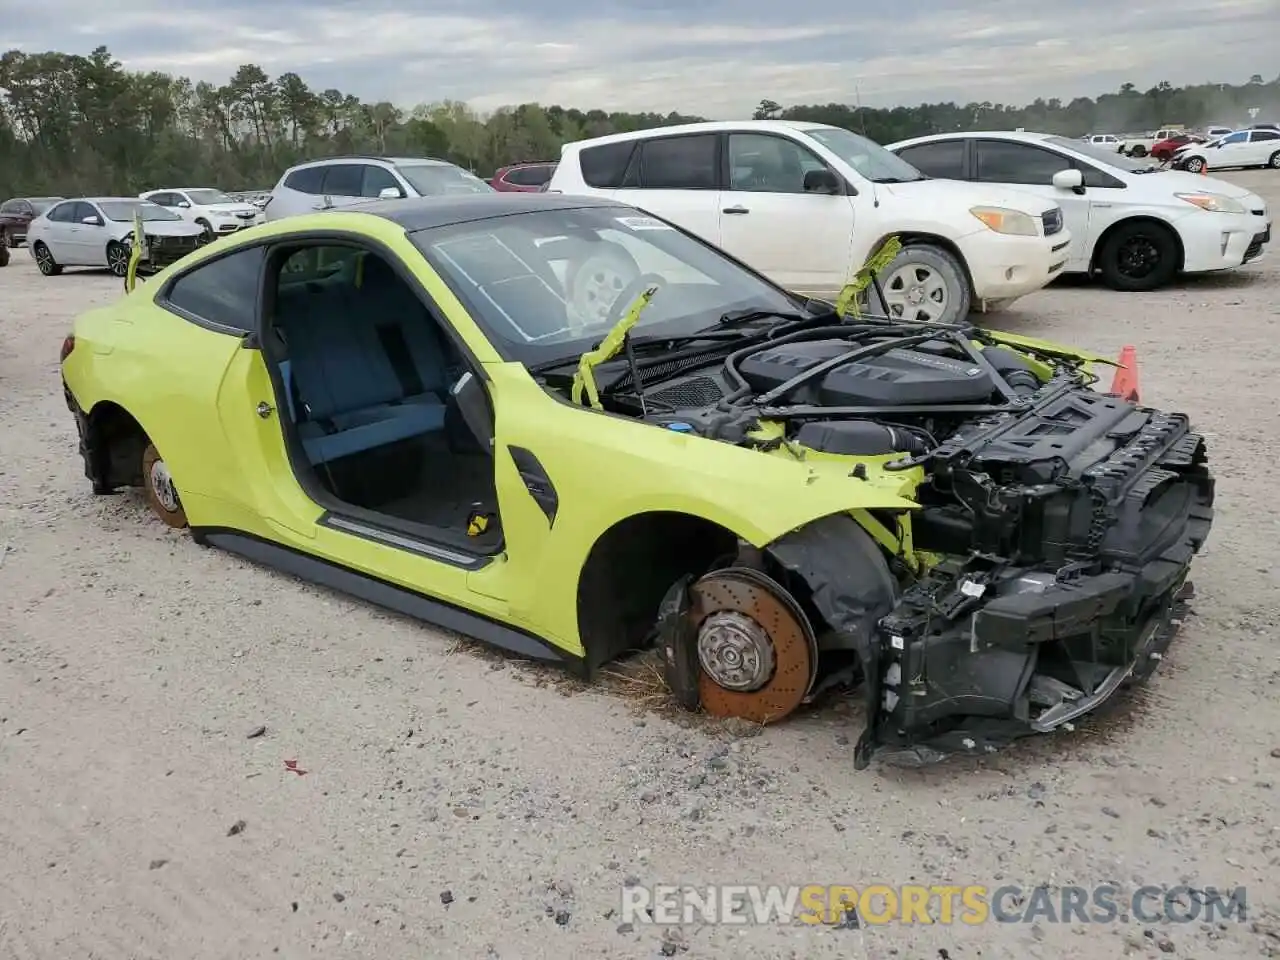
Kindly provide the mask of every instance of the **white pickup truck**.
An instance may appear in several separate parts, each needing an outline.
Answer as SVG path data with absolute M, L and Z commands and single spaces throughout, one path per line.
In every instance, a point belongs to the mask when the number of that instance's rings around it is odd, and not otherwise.
M 1140 136 L 1121 138 L 1117 152 L 1133 157 L 1146 157 L 1157 143 L 1186 132 L 1185 125 L 1171 125 L 1154 132 Z

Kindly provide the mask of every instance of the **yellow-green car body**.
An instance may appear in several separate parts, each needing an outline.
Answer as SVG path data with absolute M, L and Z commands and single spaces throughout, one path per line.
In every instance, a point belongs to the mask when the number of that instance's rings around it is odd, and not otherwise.
M 903 731 L 883 696 L 885 671 L 901 640 L 881 627 L 933 573 L 981 551 L 941 552 L 919 541 L 920 491 L 934 482 L 919 425 L 903 449 L 862 455 L 815 449 L 795 440 L 798 408 L 761 390 L 684 409 L 630 413 L 573 400 L 568 385 L 578 361 L 615 326 L 635 281 L 659 281 L 654 303 L 608 364 L 614 398 L 621 380 L 701 343 L 716 370 L 726 351 L 786 341 L 770 331 L 840 330 L 823 305 L 790 297 L 741 264 L 656 218 L 607 202 L 537 194 L 371 203 L 356 211 L 317 213 L 260 226 L 191 254 L 112 304 L 79 316 L 62 352 L 67 405 L 75 413 L 87 475 L 100 493 L 141 485 L 156 514 L 196 539 L 531 657 L 561 663 L 585 675 L 629 651 L 658 643 L 676 696 L 689 705 L 771 721 L 821 691 L 824 674 L 865 683 L 872 712 L 859 763 L 879 744 L 903 744 L 918 756 L 940 731 L 963 744 L 973 712 L 1026 728 L 1027 683 L 996 709 L 977 698 Z M 1106 358 L 1023 338 L 967 330 L 968 343 L 1014 357 L 1036 390 L 1089 388 L 1088 365 Z M 1185 490 L 1184 528 L 1211 503 L 1211 484 L 1186 427 L 1165 436 L 1164 467 Z M 416 329 L 418 309 L 431 325 L 450 379 L 428 389 L 394 362 L 422 346 L 384 333 Z M 337 393 L 381 390 L 373 372 L 357 382 L 352 369 L 395 369 L 402 395 L 348 411 Z M 422 415 L 435 432 L 357 451 L 347 439 Z M 840 622 L 840 577 L 876 579 L 858 624 Z M 769 660 L 773 699 L 745 689 L 739 681 L 742 656 Z M 769 653 L 743 624 L 765 606 L 786 620 Z M 599 305 L 600 264 L 618 270 L 620 247 L 631 252 L 642 275 L 605 276 L 618 300 Z M 717 601 L 725 608 L 698 661 L 698 610 Z M 865 576 L 821 544 L 831 538 L 857 540 Z M 730 687 L 707 685 L 712 655 L 729 658 Z M 1151 600 L 1171 610 L 1186 565 Z M 1167 451 L 1179 445 L 1196 451 L 1184 466 L 1172 466 Z M 683 320 L 681 297 L 712 311 Z M 1086 697 L 1102 691 L 1102 676 L 1079 680 Z M 1029 398 L 981 406 L 995 410 L 1035 406 Z M 559 244 L 569 251 L 566 262 L 538 259 Z M 466 484 L 444 474 L 478 476 L 470 504 Z M 1208 520 L 1176 542 L 1202 541 Z M 377 357 L 366 320 L 391 358 Z M 338 410 L 330 417 L 311 416 L 323 401 Z M 540 229 L 513 235 L 523 216 Z M 883 320 L 884 325 L 887 337 L 912 333 Z M 1033 675 L 1035 654 L 1022 651 L 1025 672 Z M 1123 659 L 1131 661 L 1139 641 L 1127 640 Z M 929 665 L 926 636 L 916 665 Z M 949 653 L 945 670 L 967 670 Z M 334 329 L 331 356 L 321 331 Z

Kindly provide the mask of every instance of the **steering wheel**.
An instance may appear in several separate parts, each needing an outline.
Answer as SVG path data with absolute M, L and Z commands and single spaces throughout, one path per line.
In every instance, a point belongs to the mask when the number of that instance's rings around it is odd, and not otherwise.
M 625 312 L 643 292 L 651 287 L 656 287 L 660 288 L 666 284 L 666 279 L 658 274 L 650 272 L 642 274 L 630 282 L 621 292 L 613 302 L 608 311 L 606 322 L 611 326 L 619 321 Z

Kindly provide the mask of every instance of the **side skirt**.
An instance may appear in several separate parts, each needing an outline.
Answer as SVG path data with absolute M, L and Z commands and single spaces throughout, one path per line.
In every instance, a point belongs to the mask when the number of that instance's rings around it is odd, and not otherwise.
M 367 602 L 486 643 L 519 656 L 563 667 L 575 676 L 586 677 L 587 671 L 585 660 L 557 648 L 537 636 L 408 589 L 238 530 L 214 527 L 193 527 L 190 532 L 197 543 L 217 547 L 306 581 L 354 596 Z

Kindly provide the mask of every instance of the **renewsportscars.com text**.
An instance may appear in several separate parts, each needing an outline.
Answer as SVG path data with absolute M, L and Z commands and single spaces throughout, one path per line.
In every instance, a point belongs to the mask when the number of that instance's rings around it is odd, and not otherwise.
M 626 887 L 622 892 L 622 922 L 665 924 L 839 924 L 843 925 L 1032 923 L 1069 924 L 1245 921 L 1247 912 L 1247 895 L 1244 886 L 1223 891 L 1210 887 L 1144 885 L 1129 893 L 1116 885 L 1039 887 L 967 885 L 871 885 L 862 887 L 812 884 L 800 886 L 754 885 L 663 885 Z

